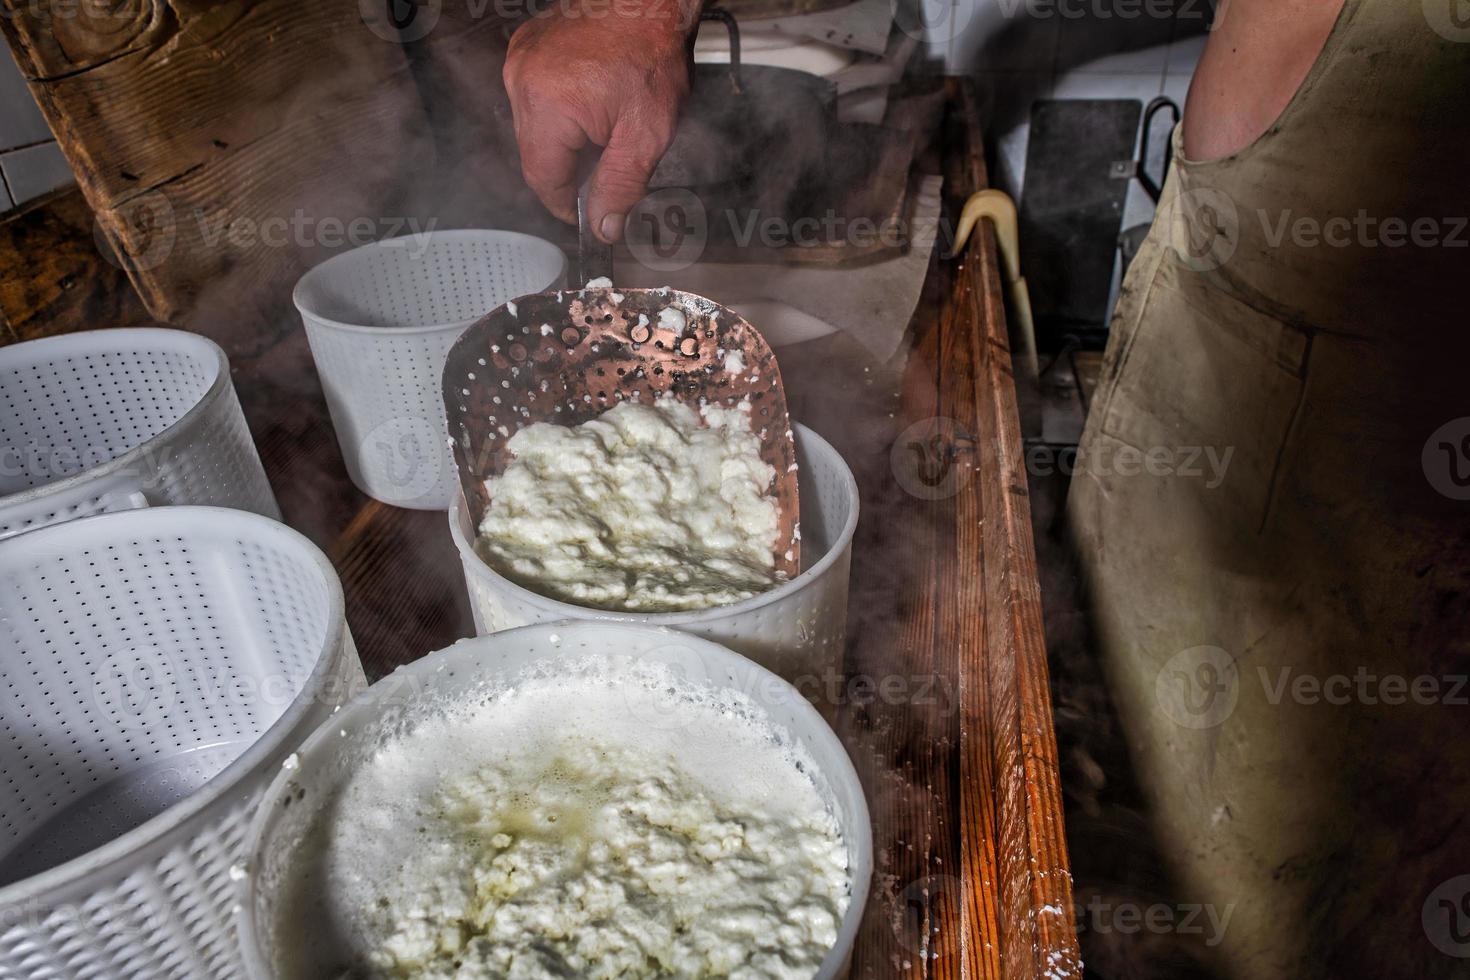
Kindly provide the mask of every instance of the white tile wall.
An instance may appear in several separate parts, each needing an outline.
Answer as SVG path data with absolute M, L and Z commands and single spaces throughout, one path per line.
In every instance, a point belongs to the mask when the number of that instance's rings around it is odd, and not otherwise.
M 1136 99 L 1146 103 L 1162 93 L 1164 79 L 1162 71 L 1127 73 L 1118 72 L 1096 73 L 1083 69 L 1064 72 L 1056 78 L 1048 96 L 1052 99 Z
M 1208 35 L 1203 33 L 1191 33 L 1175 37 L 1171 44 L 1166 69 L 1169 74 L 1191 76 L 1202 53 Z
M 1009 71 L 1050 73 L 1054 71 L 1062 24 L 1055 18 L 1034 18 L 1011 6 L 1011 0 L 986 0 L 990 5 L 973 16 L 957 13 L 955 23 L 964 27 L 951 43 L 949 70 L 955 73 L 974 71 L 999 72 Z M 981 0 L 958 0 L 963 5 L 975 6 Z
M 0 42 L 0 212 L 25 202 L 72 181 L 72 175 L 8 48 Z
M 1192 76 L 1192 71 L 1188 73 L 1169 73 L 1165 78 L 1163 90 L 1163 94 L 1171 99 L 1182 111 L 1186 104 Z
M 0 151 L 51 140 L 52 135 L 26 85 L 25 81 L 8 48 L 0 43 Z
M 1093 16 L 1062 18 L 1055 69 L 1059 73 L 1080 69 L 1095 74 L 1163 74 L 1175 26 L 1172 18 L 1141 16 L 1123 17 L 1109 13 L 1109 3 L 1118 4 L 1120 0 L 1092 0 L 1084 9 L 1096 11 Z
M 0 154 L 0 170 L 3 170 L 5 181 L 16 203 L 23 203 L 72 182 L 73 175 L 57 144 L 52 141 Z
M 987 137 L 992 143 L 992 153 L 996 170 L 991 176 L 992 182 L 1018 199 L 1024 183 L 1024 167 L 1029 138 L 1029 121 L 1032 103 L 1037 100 L 1050 98 L 1055 85 L 1054 75 L 1049 70 L 1029 72 L 1011 71 L 997 72 L 981 71 L 974 75 L 989 129 Z

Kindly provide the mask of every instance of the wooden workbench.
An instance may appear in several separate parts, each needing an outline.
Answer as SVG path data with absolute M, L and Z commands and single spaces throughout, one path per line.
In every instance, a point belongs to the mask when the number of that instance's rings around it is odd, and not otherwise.
M 875 831 L 876 877 L 854 961 L 854 977 L 1022 978 L 1080 976 L 1022 446 L 993 235 L 986 226 L 962 259 L 936 257 L 912 324 L 912 345 L 901 365 L 875 363 L 840 334 L 779 351 L 794 415 L 838 446 L 858 476 L 863 505 L 855 550 L 846 676 L 833 689 L 838 727 L 867 786 Z M 234 354 L 235 380 L 287 521 L 318 541 L 342 574 L 350 625 L 371 678 L 474 632 L 459 566 L 443 513 L 400 510 L 367 499 L 349 485 L 300 329 L 263 351 Z M 974 98 L 967 84 L 947 83 L 943 129 L 929 164 L 943 169 L 949 218 L 969 193 L 987 184 Z

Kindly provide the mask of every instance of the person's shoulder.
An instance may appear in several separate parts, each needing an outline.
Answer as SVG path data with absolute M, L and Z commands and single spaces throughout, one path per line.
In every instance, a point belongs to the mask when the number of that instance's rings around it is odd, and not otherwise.
M 1290 103 L 1328 41 L 1345 3 L 1358 0 L 1224 0 L 1220 6 L 1189 91 L 1183 130 L 1185 156 L 1192 160 L 1215 160 L 1241 151 L 1267 131 Z

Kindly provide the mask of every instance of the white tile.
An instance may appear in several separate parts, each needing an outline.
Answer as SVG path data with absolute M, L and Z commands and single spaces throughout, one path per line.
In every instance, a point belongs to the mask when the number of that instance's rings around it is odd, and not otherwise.
M 1029 14 L 1026 5 L 1015 0 L 959 0 L 956 9 L 956 37 L 952 49 L 952 61 L 963 73 L 1015 71 L 1051 73 L 1054 68 L 1060 23 L 1056 17 L 1034 17 Z
M 1156 208 L 1154 203 L 1142 186 L 1135 180 L 1130 182 L 1130 186 L 1126 196 L 1121 225 L 1123 231 L 1140 224 L 1148 224 L 1152 222 Z
M 920 20 L 918 25 L 911 25 L 911 30 L 922 24 L 922 35 L 920 39 L 927 47 L 940 49 L 945 53 L 940 57 L 947 56 L 960 26 L 956 18 L 958 11 L 953 0 L 912 0 L 918 10 Z
M 1155 115 L 1149 137 L 1149 145 L 1143 148 L 1149 174 L 1162 183 L 1166 172 L 1165 159 L 1170 143 L 1172 114 L 1162 109 Z M 1183 104 L 1182 100 L 1173 99 L 1182 111 Z
M 0 42 L 0 151 L 49 140 L 53 137 L 7 46 Z
M 1089 73 L 1116 74 L 1163 74 L 1169 56 L 1170 44 L 1159 44 L 1153 46 L 1104 55 L 1073 67 L 1070 71 Z
M 1036 72 L 981 72 L 974 76 L 982 120 L 989 132 L 999 132 L 1029 121 L 1032 105 L 1036 100 L 1049 98 L 1054 85 L 1054 78 L 1050 73 Z
M 1192 35 L 1176 37 L 1169 46 L 1166 70 L 1169 74 L 1177 74 L 1192 75 L 1196 67 L 1209 35 L 1205 34 L 1192 34 Z
M 1033 102 L 1048 97 L 1053 86 L 1052 76 L 1044 73 L 983 73 L 975 76 L 986 131 L 994 146 L 995 166 L 990 176 L 993 184 L 1018 200 L 1023 190 L 1025 161 L 1029 138 L 1029 126 Z
M 1063 72 L 1084 68 L 1089 71 L 1128 74 L 1155 72 L 1162 75 L 1166 65 L 1175 26 L 1172 16 L 1138 15 L 1125 17 L 1110 12 L 1107 6 L 1099 4 L 1095 13 L 1086 17 L 1071 17 L 1063 21 L 1059 40 L 1057 70 Z
M 1182 111 L 1186 104 L 1188 94 L 1192 79 L 1192 73 L 1175 74 L 1170 72 L 1164 79 L 1163 94 L 1171 99 L 1179 106 Z
M 1116 99 L 1135 98 L 1146 104 L 1162 92 L 1163 80 L 1161 76 L 1153 74 L 1107 74 L 1073 71 L 1059 77 L 1050 96 L 1055 99 Z
M 992 185 L 1010 195 L 1018 203 L 1024 194 L 1026 156 L 1029 145 L 1029 122 L 1001 136 L 996 143 L 996 172 L 990 175 Z
M 56 143 L 45 143 L 37 146 L 0 154 L 0 167 L 16 203 L 21 204 L 73 181 L 73 175 Z

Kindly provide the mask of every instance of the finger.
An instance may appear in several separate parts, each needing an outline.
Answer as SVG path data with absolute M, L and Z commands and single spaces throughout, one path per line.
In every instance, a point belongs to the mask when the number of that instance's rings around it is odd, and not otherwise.
M 650 126 L 624 116 L 618 122 L 592 176 L 589 192 L 589 211 L 593 229 L 598 238 L 609 244 L 619 241 L 622 237 L 627 215 L 646 193 L 648 180 L 672 140 L 672 125 Z
M 588 142 L 587 136 L 579 124 L 567 116 L 548 108 L 517 122 L 516 130 L 523 174 L 527 183 L 546 207 L 559 219 L 568 223 L 576 223 L 576 208 L 578 153 Z

